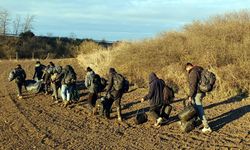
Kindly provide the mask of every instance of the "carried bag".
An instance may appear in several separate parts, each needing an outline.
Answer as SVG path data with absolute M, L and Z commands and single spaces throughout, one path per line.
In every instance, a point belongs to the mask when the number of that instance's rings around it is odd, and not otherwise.
M 192 119 L 186 122 L 180 121 L 178 122 L 180 126 L 181 131 L 184 132 L 188 133 L 188 132 L 192 131 L 195 127 L 195 118 Z
M 195 114 L 196 116 L 196 111 L 193 105 L 188 105 L 190 106 L 186 106 L 183 111 L 181 111 L 178 115 L 179 119 L 184 122 L 188 121 L 193 118 L 194 118 Z
M 216 79 L 216 78 L 215 74 L 211 72 L 206 69 L 204 69 L 201 73 L 201 78 L 199 83 L 199 87 L 200 91 L 205 92 L 209 92 L 213 90 Z
M 134 121 L 135 121 L 135 124 L 140 125 L 138 124 L 142 124 L 146 122 L 147 122 L 148 118 L 147 114 L 145 113 L 144 108 L 142 112 L 138 112 L 141 110 L 138 110 Z
M 34 93 L 37 93 L 41 91 L 42 83 L 42 81 L 28 80 L 27 81 L 26 79 L 25 84 L 27 91 Z

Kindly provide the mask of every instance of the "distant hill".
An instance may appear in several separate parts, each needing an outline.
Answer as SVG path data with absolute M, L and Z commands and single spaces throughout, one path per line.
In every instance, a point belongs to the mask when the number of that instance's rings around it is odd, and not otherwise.
M 18 58 L 35 58 L 44 59 L 48 57 L 51 58 L 64 58 L 75 57 L 77 54 L 77 50 L 79 45 L 80 45 L 84 42 L 92 42 L 102 47 L 106 48 L 113 45 L 114 42 L 108 41 L 103 40 L 101 41 L 90 39 L 80 39 L 76 38 L 76 39 L 64 37 L 57 37 L 39 36 L 35 36 L 31 31 L 27 31 L 29 32 L 22 33 L 19 35 L 10 35 L 12 34 L 4 35 L 0 35 L 0 59 L 12 59 L 17 57 L 18 55 Z

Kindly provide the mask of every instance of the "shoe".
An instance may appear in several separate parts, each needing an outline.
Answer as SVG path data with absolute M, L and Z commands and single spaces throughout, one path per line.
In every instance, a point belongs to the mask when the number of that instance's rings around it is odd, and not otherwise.
M 69 105 L 69 101 L 65 101 L 64 104 L 64 108 L 65 108 Z
M 18 99 L 22 99 L 23 97 L 22 96 L 18 96 Z
M 97 115 L 97 109 L 94 107 L 92 111 L 93 116 L 94 115 Z
M 121 117 L 118 117 L 118 121 L 122 122 L 123 121 Z
M 164 118 L 160 117 L 155 121 L 157 122 L 153 125 L 156 127 L 160 127 L 161 123 L 162 125 L 163 119 Z
M 202 130 L 203 133 L 211 133 L 212 131 L 210 127 L 204 127 Z
M 55 104 L 59 103 L 59 101 L 57 100 L 55 100 L 54 103 Z

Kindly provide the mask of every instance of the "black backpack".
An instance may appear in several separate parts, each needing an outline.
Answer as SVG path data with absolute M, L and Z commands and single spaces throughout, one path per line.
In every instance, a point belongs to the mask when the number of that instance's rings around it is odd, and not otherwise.
M 216 79 L 216 78 L 215 74 L 211 72 L 206 69 L 204 69 L 201 73 L 201 78 L 199 82 L 199 87 L 200 91 L 205 92 L 209 92 L 213 90 Z
M 73 68 L 69 65 L 67 67 L 65 78 L 65 84 L 70 84 L 76 81 L 77 77 L 76 78 L 76 74 Z
M 175 98 L 174 91 L 171 87 L 167 85 L 163 79 L 160 79 L 160 80 L 162 83 L 164 87 L 163 88 L 163 93 L 162 91 L 163 95 L 163 104 L 170 104 L 173 99 Z
M 93 84 L 93 85 L 98 92 L 99 92 L 102 90 L 101 87 L 102 89 L 101 84 L 101 79 L 100 75 L 96 74 L 94 74 L 93 79 L 91 84 Z
M 128 80 L 124 78 L 124 79 L 123 83 L 124 81 L 123 86 L 123 92 L 128 92 L 129 90 L 129 81 Z
M 163 94 L 163 103 L 166 104 L 170 104 L 175 97 L 173 89 L 167 85 L 164 85 Z

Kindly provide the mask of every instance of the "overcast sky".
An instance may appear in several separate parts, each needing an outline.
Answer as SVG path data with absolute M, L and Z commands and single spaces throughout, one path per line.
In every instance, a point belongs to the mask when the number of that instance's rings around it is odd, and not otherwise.
M 250 0 L 0 0 L 0 8 L 8 10 L 12 17 L 18 15 L 25 16 L 28 14 L 35 15 L 34 30 L 33 32 L 37 35 L 46 35 L 49 33 L 55 36 L 68 36 L 74 33 L 79 38 L 90 38 L 98 40 L 104 39 L 109 40 L 137 40 L 150 37 L 153 37 L 163 31 L 177 30 L 181 29 L 184 25 L 196 20 L 202 20 L 206 19 L 210 16 L 217 14 L 222 14 L 229 11 L 236 11 L 250 8 Z

